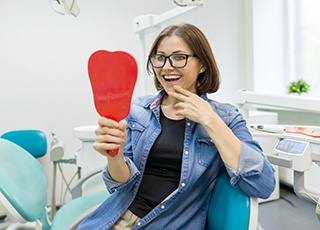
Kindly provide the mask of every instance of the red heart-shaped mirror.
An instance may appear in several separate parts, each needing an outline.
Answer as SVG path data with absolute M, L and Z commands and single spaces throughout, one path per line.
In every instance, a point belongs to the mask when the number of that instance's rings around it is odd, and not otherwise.
M 124 119 L 128 114 L 130 110 L 130 106 L 133 92 L 137 78 L 138 72 L 137 64 L 135 58 L 128 53 L 123 51 L 115 51 L 113 52 L 105 50 L 98 50 L 91 55 L 88 62 L 88 72 L 91 84 L 94 100 L 94 104 L 97 111 L 101 116 L 118 121 Z M 118 150 L 108 151 L 109 156 L 114 156 L 118 154 Z

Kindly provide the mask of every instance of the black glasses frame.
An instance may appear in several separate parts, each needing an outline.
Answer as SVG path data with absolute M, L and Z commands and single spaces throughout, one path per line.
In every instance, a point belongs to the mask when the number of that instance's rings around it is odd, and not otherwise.
M 169 60 L 170 65 L 175 68 L 184 68 L 187 64 L 189 56 L 190 57 L 197 57 L 197 55 L 195 54 L 172 54 L 167 56 L 160 54 L 153 54 L 149 56 L 149 60 L 153 68 L 161 68 L 165 65 L 167 60 Z M 171 59 L 172 56 L 184 56 L 185 58 L 185 64 L 182 66 L 176 66 L 174 65 L 172 60 Z M 160 66 L 155 66 L 152 60 L 154 58 L 158 56 L 160 56 L 164 58 L 164 61 L 162 65 Z

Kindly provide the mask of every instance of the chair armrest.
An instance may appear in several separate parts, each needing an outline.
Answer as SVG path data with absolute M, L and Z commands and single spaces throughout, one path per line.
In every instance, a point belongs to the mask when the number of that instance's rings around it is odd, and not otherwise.
M 77 225 L 89 214 L 98 206 L 105 200 L 110 196 L 109 192 L 106 190 L 101 191 L 82 196 L 68 202 L 59 209 L 55 215 L 51 226 L 50 230 L 73 229 L 75 225 Z
M 89 173 L 82 177 L 81 178 L 72 189 L 71 191 L 72 199 L 74 199 L 78 197 L 82 196 L 82 187 L 85 182 L 97 174 L 102 172 L 102 169 L 97 169 L 95 170 L 90 173 Z

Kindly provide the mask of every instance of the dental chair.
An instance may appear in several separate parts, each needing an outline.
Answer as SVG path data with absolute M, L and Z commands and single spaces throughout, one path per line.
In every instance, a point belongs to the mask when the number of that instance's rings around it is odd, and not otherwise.
M 36 223 L 35 230 L 63 230 L 72 229 L 86 216 L 91 212 L 109 196 L 107 190 L 102 191 L 82 196 L 68 202 L 59 209 L 55 215 L 52 221 L 49 221 L 46 205 L 47 201 L 48 181 L 45 171 L 41 165 L 27 150 L 12 142 L 0 137 L 0 201 L 14 218 L 21 223 L 32 222 Z
M 49 221 L 46 208 L 48 184 L 46 175 L 41 165 L 29 152 L 13 142 L 0 138 L 0 201 L 7 209 L 10 214 L 17 220 L 22 223 L 31 222 L 36 222 L 36 230 L 62 230 L 73 229 L 84 218 L 103 202 L 110 194 L 105 190 L 82 196 L 76 198 L 68 202 L 60 208 L 54 216 L 52 222 Z M 234 188 L 230 183 L 230 178 L 224 168 L 219 174 L 214 191 L 210 200 L 208 213 L 206 230 L 256 230 L 258 226 L 258 203 L 257 199 L 247 196 L 238 188 Z
M 10 141 L 18 145 L 23 148 L 30 154 L 35 158 L 39 158 L 45 155 L 47 151 L 47 141 L 45 133 L 39 130 L 29 129 L 25 129 L 27 130 L 15 130 L 9 131 L 1 135 L 0 138 L 2 138 Z M 14 230 L 22 228 L 22 227 L 27 228 L 32 228 L 34 225 L 34 223 L 26 223 L 22 225 L 23 224 L 17 223 L 11 223 L 12 218 L 7 216 L 6 221 L 6 225 L 10 226 L 6 229 L 13 230 Z
M 207 216 L 207 220 L 205 230 L 258 230 L 258 199 L 246 195 L 238 188 L 233 187 L 230 183 L 230 178 L 225 168 L 223 168 L 220 172 L 217 179 L 215 187 L 210 199 L 209 208 Z M 80 192 L 81 191 L 76 185 L 73 190 L 73 195 L 77 197 L 81 195 Z M 93 174 L 88 174 L 88 177 L 93 176 L 98 173 L 101 173 L 101 170 L 95 170 Z M 89 178 L 85 177 L 81 179 L 79 185 L 80 185 Z
M 233 187 L 230 183 L 230 178 L 225 168 L 221 170 L 218 176 L 215 187 L 210 199 L 209 208 L 207 216 L 207 221 L 206 230 L 258 230 L 258 202 L 257 198 L 250 197 L 245 194 L 238 188 Z
M 47 141 L 45 133 L 39 130 L 12 130 L 14 131 L 9 131 L 1 135 L 0 138 L 6 139 L 18 145 L 23 148 L 30 154 L 35 158 L 39 158 L 45 155 L 47 151 Z
M 230 178 L 225 168 L 223 168 L 219 173 L 215 187 L 210 199 L 209 208 L 207 216 L 207 220 L 205 230 L 255 230 L 259 229 L 258 220 L 258 199 L 246 195 L 238 188 L 233 187 L 230 183 Z M 101 170 L 95 170 L 94 172 L 83 178 L 79 181 L 78 186 L 75 186 L 72 191 L 73 198 L 76 197 L 81 197 L 81 185 L 92 176 L 96 175 L 97 173 L 101 173 Z M 86 212 L 87 215 L 90 212 Z

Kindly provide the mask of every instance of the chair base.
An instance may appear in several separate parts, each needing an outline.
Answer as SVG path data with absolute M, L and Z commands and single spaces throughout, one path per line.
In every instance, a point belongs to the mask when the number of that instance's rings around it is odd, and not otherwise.
M 13 223 L 8 226 L 6 230 L 27 230 L 31 229 L 29 230 L 34 230 L 36 226 L 36 223 L 26 222 L 28 223 L 23 224 L 16 222 L 18 223 Z

